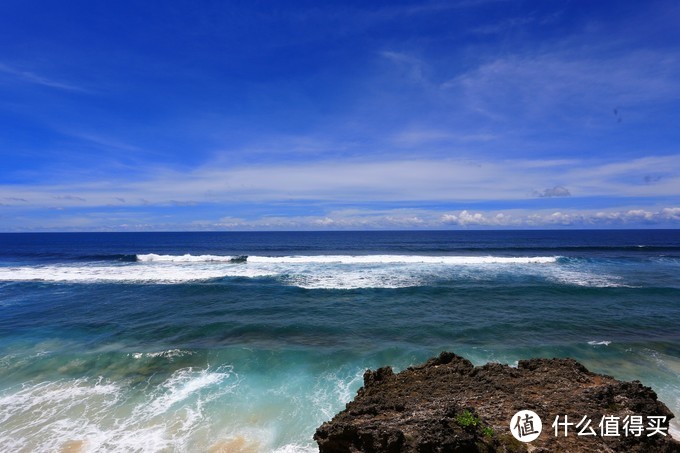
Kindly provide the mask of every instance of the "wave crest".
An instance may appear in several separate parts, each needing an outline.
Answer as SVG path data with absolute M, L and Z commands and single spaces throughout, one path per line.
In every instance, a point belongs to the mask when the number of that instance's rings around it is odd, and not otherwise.
M 182 263 L 203 262 L 244 262 L 247 260 L 247 256 L 232 256 L 210 255 L 193 255 L 189 254 L 179 255 L 162 255 L 151 253 L 149 254 L 140 254 L 136 255 L 136 261 L 143 262 L 178 262 Z

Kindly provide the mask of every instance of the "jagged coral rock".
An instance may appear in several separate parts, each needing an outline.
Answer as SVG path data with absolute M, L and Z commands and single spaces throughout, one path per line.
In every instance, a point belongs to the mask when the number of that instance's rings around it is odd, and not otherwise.
M 507 452 L 533 451 L 634 452 L 680 452 L 680 443 L 660 434 L 648 436 L 649 430 L 637 437 L 632 435 L 602 436 L 598 425 L 604 415 L 618 417 L 619 423 L 628 415 L 665 416 L 664 431 L 673 415 L 652 390 L 638 382 L 623 382 L 610 377 L 589 372 L 583 365 L 572 359 L 535 359 L 520 361 L 516 368 L 494 363 L 476 367 L 469 361 L 452 353 L 445 352 L 421 365 L 412 367 L 396 374 L 388 367 L 364 373 L 364 384 L 353 401 L 347 404 L 346 409 L 318 428 L 314 437 L 322 453 L 361 452 L 444 452 L 452 451 Z M 518 442 L 510 432 L 510 419 L 519 410 L 531 410 L 537 413 L 543 422 L 543 430 L 539 438 L 529 443 Z M 566 416 L 576 424 L 586 415 L 596 436 L 578 436 L 575 425 L 569 427 L 568 435 L 556 435 L 551 425 L 557 416 Z

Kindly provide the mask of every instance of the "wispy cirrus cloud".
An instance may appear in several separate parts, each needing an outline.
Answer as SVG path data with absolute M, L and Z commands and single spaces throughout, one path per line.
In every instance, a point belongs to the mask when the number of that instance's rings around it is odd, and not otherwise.
M 460 156 L 484 155 L 491 156 L 590 155 L 613 156 L 623 153 L 642 155 L 650 153 L 640 141 L 640 131 L 659 129 L 658 140 L 664 144 L 663 152 L 671 152 L 674 121 L 670 108 L 680 100 L 680 54 L 668 49 L 639 48 L 631 50 L 612 43 L 595 44 L 585 35 L 568 38 L 539 49 L 516 48 L 507 53 L 481 52 L 462 65 L 449 58 L 436 58 L 418 50 L 392 48 L 379 54 L 384 64 L 380 75 L 371 85 L 378 93 L 365 97 L 366 115 L 385 119 L 374 136 L 389 131 L 384 138 L 394 145 L 405 148 L 412 147 L 422 154 L 443 153 Z M 369 117 L 368 124 L 376 123 Z
M 518 114 L 534 116 L 545 115 L 567 118 L 574 113 L 564 109 L 577 109 L 582 112 L 600 109 L 609 112 L 621 105 L 639 105 L 676 99 L 680 93 L 680 59 L 663 52 L 648 50 L 640 50 L 622 55 L 602 54 L 596 51 L 583 54 L 577 48 L 533 54 L 516 54 L 493 58 L 473 69 L 444 82 L 441 86 L 444 90 L 454 89 L 463 94 L 470 109 L 485 113 L 491 117 L 509 119 Z M 509 109 L 512 104 L 516 108 Z
M 56 200 L 74 201 L 83 202 L 88 201 L 84 198 L 78 196 L 68 195 L 60 195 L 52 197 Z
M 149 172 L 129 180 L 120 177 L 115 180 L 74 181 L 49 184 L 15 185 L 0 186 L 0 194 L 7 204 L 26 206 L 103 206 L 125 199 L 127 205 L 140 205 L 143 198 L 147 204 L 168 205 L 233 202 L 248 203 L 310 202 L 327 203 L 354 203 L 491 202 L 565 198 L 588 199 L 600 197 L 629 197 L 648 198 L 652 203 L 655 197 L 680 196 L 680 154 L 624 160 L 614 162 L 591 160 L 523 160 L 401 159 L 382 161 L 327 161 L 243 166 L 230 168 L 208 165 L 189 171 L 162 169 Z M 662 170 L 666 176 L 652 181 L 646 176 Z
M 0 63 L 0 73 L 5 74 L 9 76 L 16 81 L 30 84 L 43 86 L 60 90 L 85 93 L 90 91 L 82 87 L 38 74 L 31 71 L 21 69 L 4 63 Z
M 461 143 L 466 144 L 478 142 L 487 142 L 497 138 L 491 133 L 480 133 L 476 134 L 470 133 L 458 133 L 440 129 L 424 128 L 410 128 L 404 131 L 397 132 L 390 138 L 390 142 L 395 145 L 401 147 L 414 147 L 433 144 L 434 143 L 457 144 Z

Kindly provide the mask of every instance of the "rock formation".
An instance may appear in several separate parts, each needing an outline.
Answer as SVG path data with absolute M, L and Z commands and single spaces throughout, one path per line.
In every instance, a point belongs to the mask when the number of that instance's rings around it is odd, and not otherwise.
M 535 359 L 520 361 L 517 368 L 494 363 L 475 367 L 467 360 L 452 353 L 444 353 L 422 365 L 408 368 L 396 375 L 389 366 L 364 373 L 364 384 L 353 401 L 347 404 L 346 409 L 318 428 L 314 437 L 322 453 L 359 452 L 442 452 L 454 451 L 507 452 L 531 451 L 536 452 L 568 451 L 572 452 L 680 452 L 680 443 L 673 441 L 668 433 L 668 421 L 674 416 L 652 390 L 638 382 L 622 382 L 608 376 L 591 373 L 584 366 L 572 359 Z M 531 410 L 539 416 L 543 424 L 541 435 L 529 444 L 513 438 L 510 428 L 511 419 L 519 410 Z M 650 425 L 658 422 L 649 416 L 666 417 L 656 434 Z M 564 415 L 571 424 L 559 425 L 557 436 L 552 422 L 565 422 Z

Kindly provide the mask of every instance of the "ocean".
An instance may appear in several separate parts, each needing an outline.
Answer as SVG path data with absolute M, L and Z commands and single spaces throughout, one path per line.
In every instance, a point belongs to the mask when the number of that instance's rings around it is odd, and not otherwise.
M 557 231 L 252 232 L 0 234 L 0 451 L 269 451 L 284 452 L 318 451 L 312 439 L 316 427 L 344 408 L 361 386 L 364 370 L 389 365 L 399 371 L 448 349 L 480 365 L 490 361 L 511 364 L 528 357 L 574 357 L 592 370 L 626 380 L 639 380 L 651 387 L 676 415 L 680 415 L 680 230 Z

